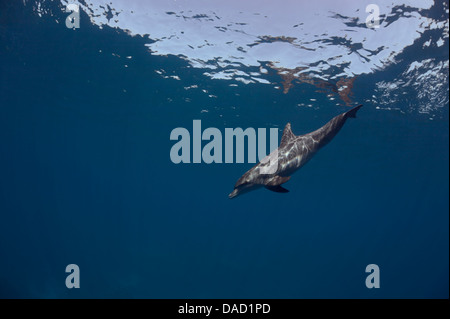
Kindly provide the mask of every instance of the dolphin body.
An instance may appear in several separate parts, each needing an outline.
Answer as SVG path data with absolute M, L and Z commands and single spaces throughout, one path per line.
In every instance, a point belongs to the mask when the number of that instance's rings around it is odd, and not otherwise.
M 285 126 L 279 147 L 268 155 L 260 162 L 248 171 L 236 182 L 233 192 L 228 195 L 230 199 L 247 192 L 263 187 L 275 192 L 285 193 L 290 191 L 281 186 L 291 178 L 291 175 L 307 163 L 317 151 L 330 142 L 336 135 L 343 126 L 348 118 L 355 118 L 357 112 L 363 105 L 358 105 L 350 110 L 335 117 L 322 127 L 310 133 L 304 135 L 296 136 L 292 132 L 290 122 Z

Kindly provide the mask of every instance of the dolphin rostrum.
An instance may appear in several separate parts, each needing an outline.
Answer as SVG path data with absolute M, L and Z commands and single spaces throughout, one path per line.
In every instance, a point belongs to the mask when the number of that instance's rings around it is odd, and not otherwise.
M 330 142 L 340 130 L 348 118 L 355 118 L 357 112 L 363 105 L 358 105 L 350 110 L 335 117 L 322 127 L 310 133 L 304 135 L 296 136 L 292 132 L 290 122 L 285 126 L 280 144 L 280 146 L 243 175 L 236 183 L 233 192 L 229 194 L 229 198 L 233 198 L 244 193 L 263 187 L 275 192 L 285 193 L 290 191 L 280 186 L 289 180 L 292 174 L 307 163 L 317 151 Z

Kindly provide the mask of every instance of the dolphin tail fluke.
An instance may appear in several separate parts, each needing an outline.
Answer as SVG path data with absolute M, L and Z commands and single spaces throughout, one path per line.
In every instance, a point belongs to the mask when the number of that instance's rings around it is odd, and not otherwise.
M 347 118 L 356 118 L 356 115 L 357 111 L 364 105 L 359 105 L 355 107 L 345 113 Z

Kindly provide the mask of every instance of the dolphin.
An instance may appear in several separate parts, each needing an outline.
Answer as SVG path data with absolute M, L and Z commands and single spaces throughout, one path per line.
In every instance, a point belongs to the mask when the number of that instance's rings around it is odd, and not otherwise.
M 291 178 L 291 175 L 303 166 L 313 157 L 316 152 L 331 141 L 343 126 L 348 118 L 355 118 L 357 112 L 363 105 L 359 105 L 333 118 L 326 124 L 320 128 L 308 134 L 297 136 L 293 134 L 290 122 L 285 126 L 279 147 L 267 156 L 256 165 L 244 174 L 236 183 L 233 191 L 229 195 L 230 199 L 253 190 L 263 187 L 275 192 L 282 193 L 286 193 L 290 191 L 281 186 Z

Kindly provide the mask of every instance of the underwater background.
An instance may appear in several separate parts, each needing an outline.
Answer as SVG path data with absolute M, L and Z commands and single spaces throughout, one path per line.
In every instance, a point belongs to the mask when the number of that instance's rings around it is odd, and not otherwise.
M 226 58 L 224 49 L 214 51 L 223 60 L 185 53 L 177 55 L 177 46 L 182 41 L 203 41 L 199 26 L 197 37 L 172 43 L 153 37 L 150 24 L 148 34 L 94 21 L 95 1 L 80 1 L 80 27 L 74 30 L 64 26 L 66 1 L 0 1 L 0 298 L 449 298 L 449 178 L 448 3 L 438 1 L 423 9 L 413 9 L 407 3 L 384 20 L 380 27 L 401 20 L 405 13 L 422 14 L 438 26 L 421 29 L 418 37 L 375 66 L 370 65 L 358 74 L 348 61 L 322 69 L 309 60 L 298 70 L 283 58 L 284 48 L 268 47 L 262 55 L 273 55 L 273 61 L 249 62 L 259 44 L 303 46 L 278 31 L 238 51 L 250 58 L 240 63 Z M 237 179 L 251 167 L 251 163 L 174 164 L 170 159 L 170 131 L 181 126 L 192 132 L 193 119 L 201 119 L 203 128 L 280 128 L 290 121 L 295 134 L 309 133 L 355 104 L 364 104 L 356 119 L 350 119 L 336 137 L 284 185 L 291 192 L 280 194 L 261 189 L 231 200 L 227 198 Z M 365 284 L 367 264 L 377 264 L 380 269 L 380 289 L 368 289 Z M 336 36 L 323 36 L 324 51 L 339 46 L 358 51 L 364 44 L 348 43 Z M 67 264 L 80 266 L 80 289 L 68 289 L 65 285 Z M 114 10 L 104 5 L 104 16 L 113 23 Z M 203 11 L 189 13 L 201 25 Z M 361 58 L 363 66 L 382 49 Z M 348 28 L 365 22 L 346 19 Z M 178 11 L 160 13 L 175 20 Z M 173 28 L 170 24 L 158 23 L 160 31 Z M 417 30 L 398 31 L 397 38 Z M 347 1 L 345 7 L 355 7 L 358 2 Z M 162 1 L 148 1 L 147 8 Z M 141 2 L 133 1 L 136 12 Z M 306 78 L 301 71 L 310 72 Z

